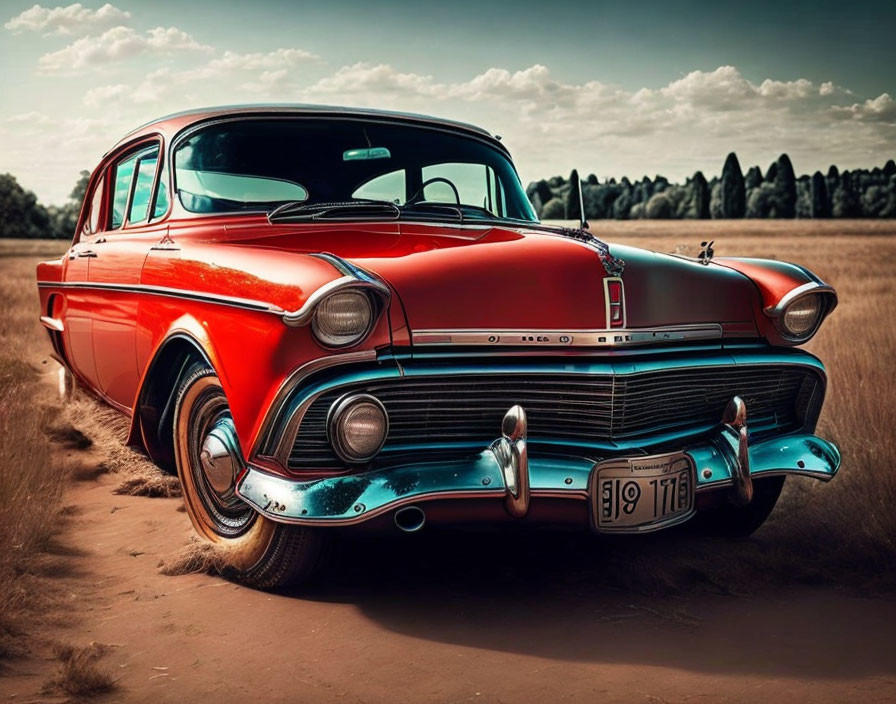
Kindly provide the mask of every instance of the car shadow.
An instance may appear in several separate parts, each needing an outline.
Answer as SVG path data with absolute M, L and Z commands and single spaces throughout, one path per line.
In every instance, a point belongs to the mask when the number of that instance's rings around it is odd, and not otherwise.
M 579 533 L 436 532 L 428 529 L 418 534 L 391 537 L 342 539 L 318 586 L 285 596 L 354 605 L 369 618 L 391 631 L 427 640 L 568 661 L 655 664 L 705 672 L 799 676 L 826 679 L 896 672 L 896 661 L 891 656 L 896 639 L 887 624 L 896 622 L 896 602 L 863 600 L 805 579 L 786 585 L 759 572 L 766 546 L 757 539 L 735 542 L 666 531 L 664 535 L 606 539 Z

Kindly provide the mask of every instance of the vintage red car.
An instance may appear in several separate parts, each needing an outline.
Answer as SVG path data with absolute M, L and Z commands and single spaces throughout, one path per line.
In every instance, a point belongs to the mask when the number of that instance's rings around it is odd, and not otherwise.
M 467 124 L 409 114 L 312 106 L 257 106 L 192 111 L 160 119 L 131 133 L 109 152 L 92 175 L 72 247 L 61 259 L 39 264 L 37 273 L 42 315 L 58 359 L 73 379 L 131 418 L 130 444 L 141 447 L 159 467 L 181 478 L 187 511 L 199 535 L 226 547 L 235 577 L 256 587 L 272 587 L 309 578 L 335 525 L 417 531 L 427 522 L 446 524 L 521 522 L 588 527 L 599 532 L 628 533 L 659 529 L 692 519 L 704 529 L 734 535 L 749 534 L 768 517 L 790 473 L 829 480 L 841 464 L 837 447 L 813 435 L 827 381 L 821 361 L 796 347 L 811 338 L 836 304 L 835 291 L 799 265 L 752 259 L 675 256 L 604 243 L 587 230 L 543 226 L 532 211 L 506 148 L 497 137 Z

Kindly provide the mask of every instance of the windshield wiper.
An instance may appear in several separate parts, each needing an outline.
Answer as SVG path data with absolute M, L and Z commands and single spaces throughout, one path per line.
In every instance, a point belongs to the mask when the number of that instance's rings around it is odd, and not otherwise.
M 269 222 L 298 220 L 355 220 L 370 216 L 377 216 L 388 215 L 390 220 L 397 220 L 401 215 L 401 208 L 393 202 L 381 200 L 352 200 L 354 201 L 314 203 L 294 202 L 286 203 L 272 210 L 268 215 Z
M 413 214 L 417 211 L 423 211 L 429 214 L 434 214 L 438 215 L 447 214 L 453 214 L 459 222 L 463 224 L 464 218 L 463 208 L 457 205 L 420 201 L 422 202 L 410 203 L 400 207 L 400 216 L 403 217 Z

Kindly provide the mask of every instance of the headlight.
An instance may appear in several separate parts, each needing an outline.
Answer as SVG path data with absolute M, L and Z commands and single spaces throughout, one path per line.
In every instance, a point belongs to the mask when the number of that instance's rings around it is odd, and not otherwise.
M 355 394 L 341 398 L 331 408 L 328 421 L 328 434 L 331 445 L 339 457 L 348 462 L 362 462 L 370 459 L 378 453 L 384 444 L 388 431 L 388 416 L 381 402 L 374 397 L 366 394 Z
M 789 304 L 784 310 L 780 320 L 785 333 L 797 339 L 804 338 L 812 332 L 818 323 L 822 310 L 822 295 L 805 295 Z
M 312 327 L 315 337 L 323 344 L 330 347 L 344 347 L 360 341 L 369 331 L 373 315 L 373 311 L 370 299 L 367 294 L 361 291 L 345 291 L 327 296 L 317 306 L 312 321 Z

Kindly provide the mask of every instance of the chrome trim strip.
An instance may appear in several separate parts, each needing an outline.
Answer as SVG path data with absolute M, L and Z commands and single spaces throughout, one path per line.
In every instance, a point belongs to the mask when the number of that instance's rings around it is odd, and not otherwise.
M 621 307 L 621 325 L 613 330 L 624 330 L 627 322 L 624 283 L 621 277 L 617 276 L 608 276 L 603 279 L 603 285 L 605 301 L 605 311 L 606 315 L 605 322 L 607 329 L 611 327 L 613 308 L 617 306 Z M 609 284 L 612 282 L 618 282 L 620 286 L 620 303 L 611 303 L 609 292 Z M 721 337 L 721 328 L 719 325 L 719 332 Z
M 771 317 L 775 318 L 781 315 L 786 307 L 795 300 L 809 293 L 829 293 L 833 295 L 834 304 L 822 315 L 822 318 L 832 311 L 837 303 L 837 297 L 836 290 L 831 286 L 820 281 L 810 281 L 789 291 L 774 306 L 770 306 L 765 309 L 765 313 Z
M 805 283 L 789 291 L 773 306 L 768 307 L 763 310 L 773 321 L 780 335 L 785 339 L 796 344 L 803 344 L 814 336 L 828 315 L 834 310 L 838 302 L 836 291 L 833 287 L 819 280 Z M 795 301 L 803 297 L 817 294 L 828 294 L 823 296 L 822 309 L 815 324 L 809 332 L 802 336 L 798 337 L 793 336 L 785 327 L 781 318 L 787 307 Z
M 133 293 L 178 298 L 235 307 L 263 312 L 283 315 L 283 309 L 272 304 L 256 300 L 230 296 L 221 294 L 203 293 L 183 289 L 143 284 L 121 284 L 97 282 L 56 282 L 38 281 L 38 288 L 64 288 L 90 290 L 98 290 L 128 293 Z
M 64 324 L 62 320 L 49 316 L 40 316 L 40 322 L 47 328 L 54 331 L 59 332 L 64 332 Z
M 359 362 L 374 361 L 377 355 L 375 350 L 362 350 L 317 358 L 304 363 L 289 374 L 281 384 L 276 393 L 261 424 L 253 450 L 253 456 L 270 443 L 278 421 L 293 390 L 312 374 L 332 366 Z M 284 428 L 284 435 L 288 435 L 288 431 L 292 424 L 291 420 Z M 279 458 L 279 451 L 274 456 Z
M 327 253 L 310 255 L 330 263 L 342 276 L 321 286 L 311 294 L 299 310 L 285 312 L 282 317 L 284 323 L 291 327 L 300 327 L 309 324 L 317 306 L 323 298 L 338 291 L 358 288 L 370 290 L 382 297 L 384 303 L 371 321 L 370 330 L 374 327 L 378 319 L 391 295 L 389 287 L 365 270 L 335 255 Z
M 481 345 L 492 346 L 509 345 L 518 346 L 522 345 L 576 347 L 619 347 L 633 345 L 665 343 L 672 341 L 721 339 L 723 335 L 721 324 L 695 324 L 644 329 L 632 328 L 585 330 L 552 330 L 548 329 L 520 331 L 499 329 L 489 330 L 459 330 L 443 329 L 420 330 L 412 333 L 411 337 L 413 345 Z

